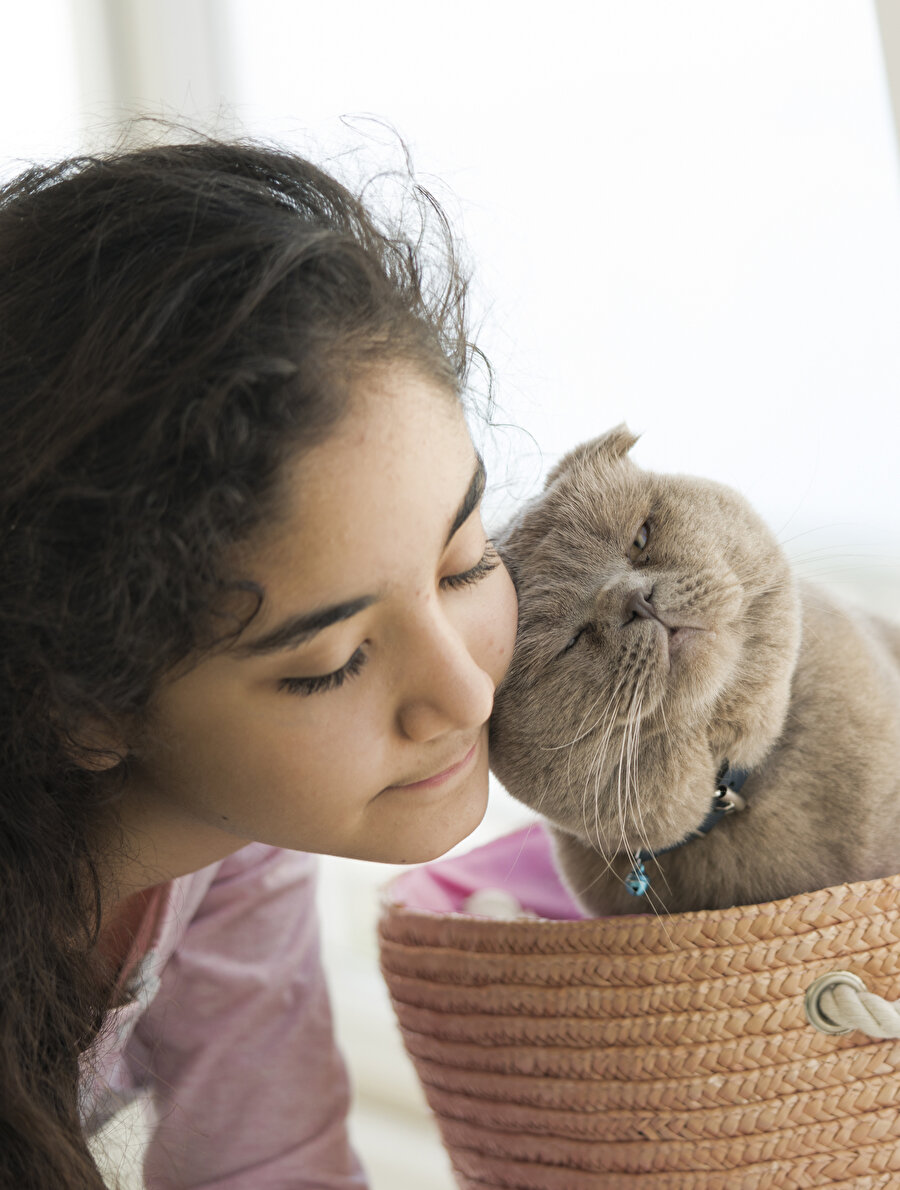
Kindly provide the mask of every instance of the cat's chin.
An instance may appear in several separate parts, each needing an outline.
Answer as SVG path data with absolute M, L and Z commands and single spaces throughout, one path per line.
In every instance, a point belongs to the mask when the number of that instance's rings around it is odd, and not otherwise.
M 687 663 L 697 650 L 714 641 L 716 633 L 703 628 L 686 626 L 669 629 L 668 638 L 668 653 L 670 665 Z
M 652 639 L 651 651 L 655 653 L 660 669 L 660 676 L 666 681 L 665 674 L 677 678 L 681 676 L 685 668 L 690 666 L 701 652 L 715 640 L 715 633 L 698 626 L 669 626 L 661 620 L 656 620 L 645 629 L 645 640 Z
M 667 707 L 677 711 L 683 726 L 689 721 L 696 721 L 698 730 L 702 732 L 710 714 L 722 692 L 733 681 L 740 653 L 740 641 L 731 632 L 720 632 L 715 629 L 690 626 L 670 630 L 668 645 L 668 669 L 665 682 Z

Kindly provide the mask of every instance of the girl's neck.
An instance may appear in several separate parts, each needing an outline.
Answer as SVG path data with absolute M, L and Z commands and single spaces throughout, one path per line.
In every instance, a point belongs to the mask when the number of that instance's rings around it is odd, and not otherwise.
M 102 872 L 101 913 L 104 927 L 121 913 L 126 916 L 136 897 L 154 887 L 222 860 L 249 842 L 187 815 L 176 805 L 164 798 L 153 796 L 152 791 L 133 786 L 125 790 L 117 802 L 100 850 L 109 858 L 106 870 Z
M 159 887 L 151 886 L 128 897 L 114 906 L 104 918 L 98 943 L 98 950 L 103 960 L 117 973 L 121 970 L 133 945 L 141 925 Z

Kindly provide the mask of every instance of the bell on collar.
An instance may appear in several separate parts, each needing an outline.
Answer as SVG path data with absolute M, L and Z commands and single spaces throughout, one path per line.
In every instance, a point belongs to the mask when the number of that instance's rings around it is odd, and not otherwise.
M 631 895 L 641 896 L 646 893 L 650 885 L 650 880 L 645 870 L 644 865 L 639 853 L 634 853 L 634 865 L 625 880 L 625 887 Z

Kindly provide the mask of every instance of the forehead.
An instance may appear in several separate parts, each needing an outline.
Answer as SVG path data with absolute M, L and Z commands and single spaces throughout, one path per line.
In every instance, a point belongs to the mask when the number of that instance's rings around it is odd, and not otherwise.
M 261 584 L 273 601 L 283 596 L 294 601 L 347 596 L 348 585 L 361 586 L 372 571 L 395 563 L 404 548 L 428 549 L 432 538 L 442 538 L 470 478 L 476 457 L 459 400 L 451 390 L 406 371 L 377 373 L 358 385 L 343 417 L 327 440 L 286 460 L 279 482 L 272 519 L 236 559 L 241 575 Z
M 557 558 L 567 558 L 574 564 L 587 553 L 592 559 L 619 548 L 621 537 L 636 528 L 632 523 L 637 512 L 645 512 L 658 497 L 651 476 L 640 471 L 627 461 L 589 471 L 582 469 L 563 476 L 531 503 L 509 535 L 509 547 L 519 556 L 539 563 Z

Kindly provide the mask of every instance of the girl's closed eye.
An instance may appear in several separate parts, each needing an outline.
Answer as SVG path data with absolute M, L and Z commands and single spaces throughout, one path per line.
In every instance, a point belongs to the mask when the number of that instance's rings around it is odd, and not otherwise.
M 363 646 L 360 646 L 340 669 L 324 675 L 309 677 L 293 677 L 282 679 L 279 683 L 279 688 L 293 694 L 307 695 L 324 692 L 338 688 L 349 678 L 356 676 L 361 670 L 367 659 Z M 463 572 L 440 579 L 442 588 L 457 590 L 479 582 L 500 565 L 500 559 L 491 541 L 487 541 L 481 558 L 474 566 Z
M 324 692 L 341 686 L 347 678 L 353 677 L 360 671 L 366 660 L 366 655 L 361 645 L 354 653 L 343 667 L 331 673 L 307 678 L 293 677 L 282 679 L 279 684 L 279 688 L 289 693 L 306 695 Z
M 446 588 L 458 589 L 480 581 L 500 565 L 500 558 L 496 551 L 492 541 L 488 540 L 485 544 L 484 552 L 481 558 L 472 568 L 459 574 L 447 576 L 441 580 L 441 585 Z

